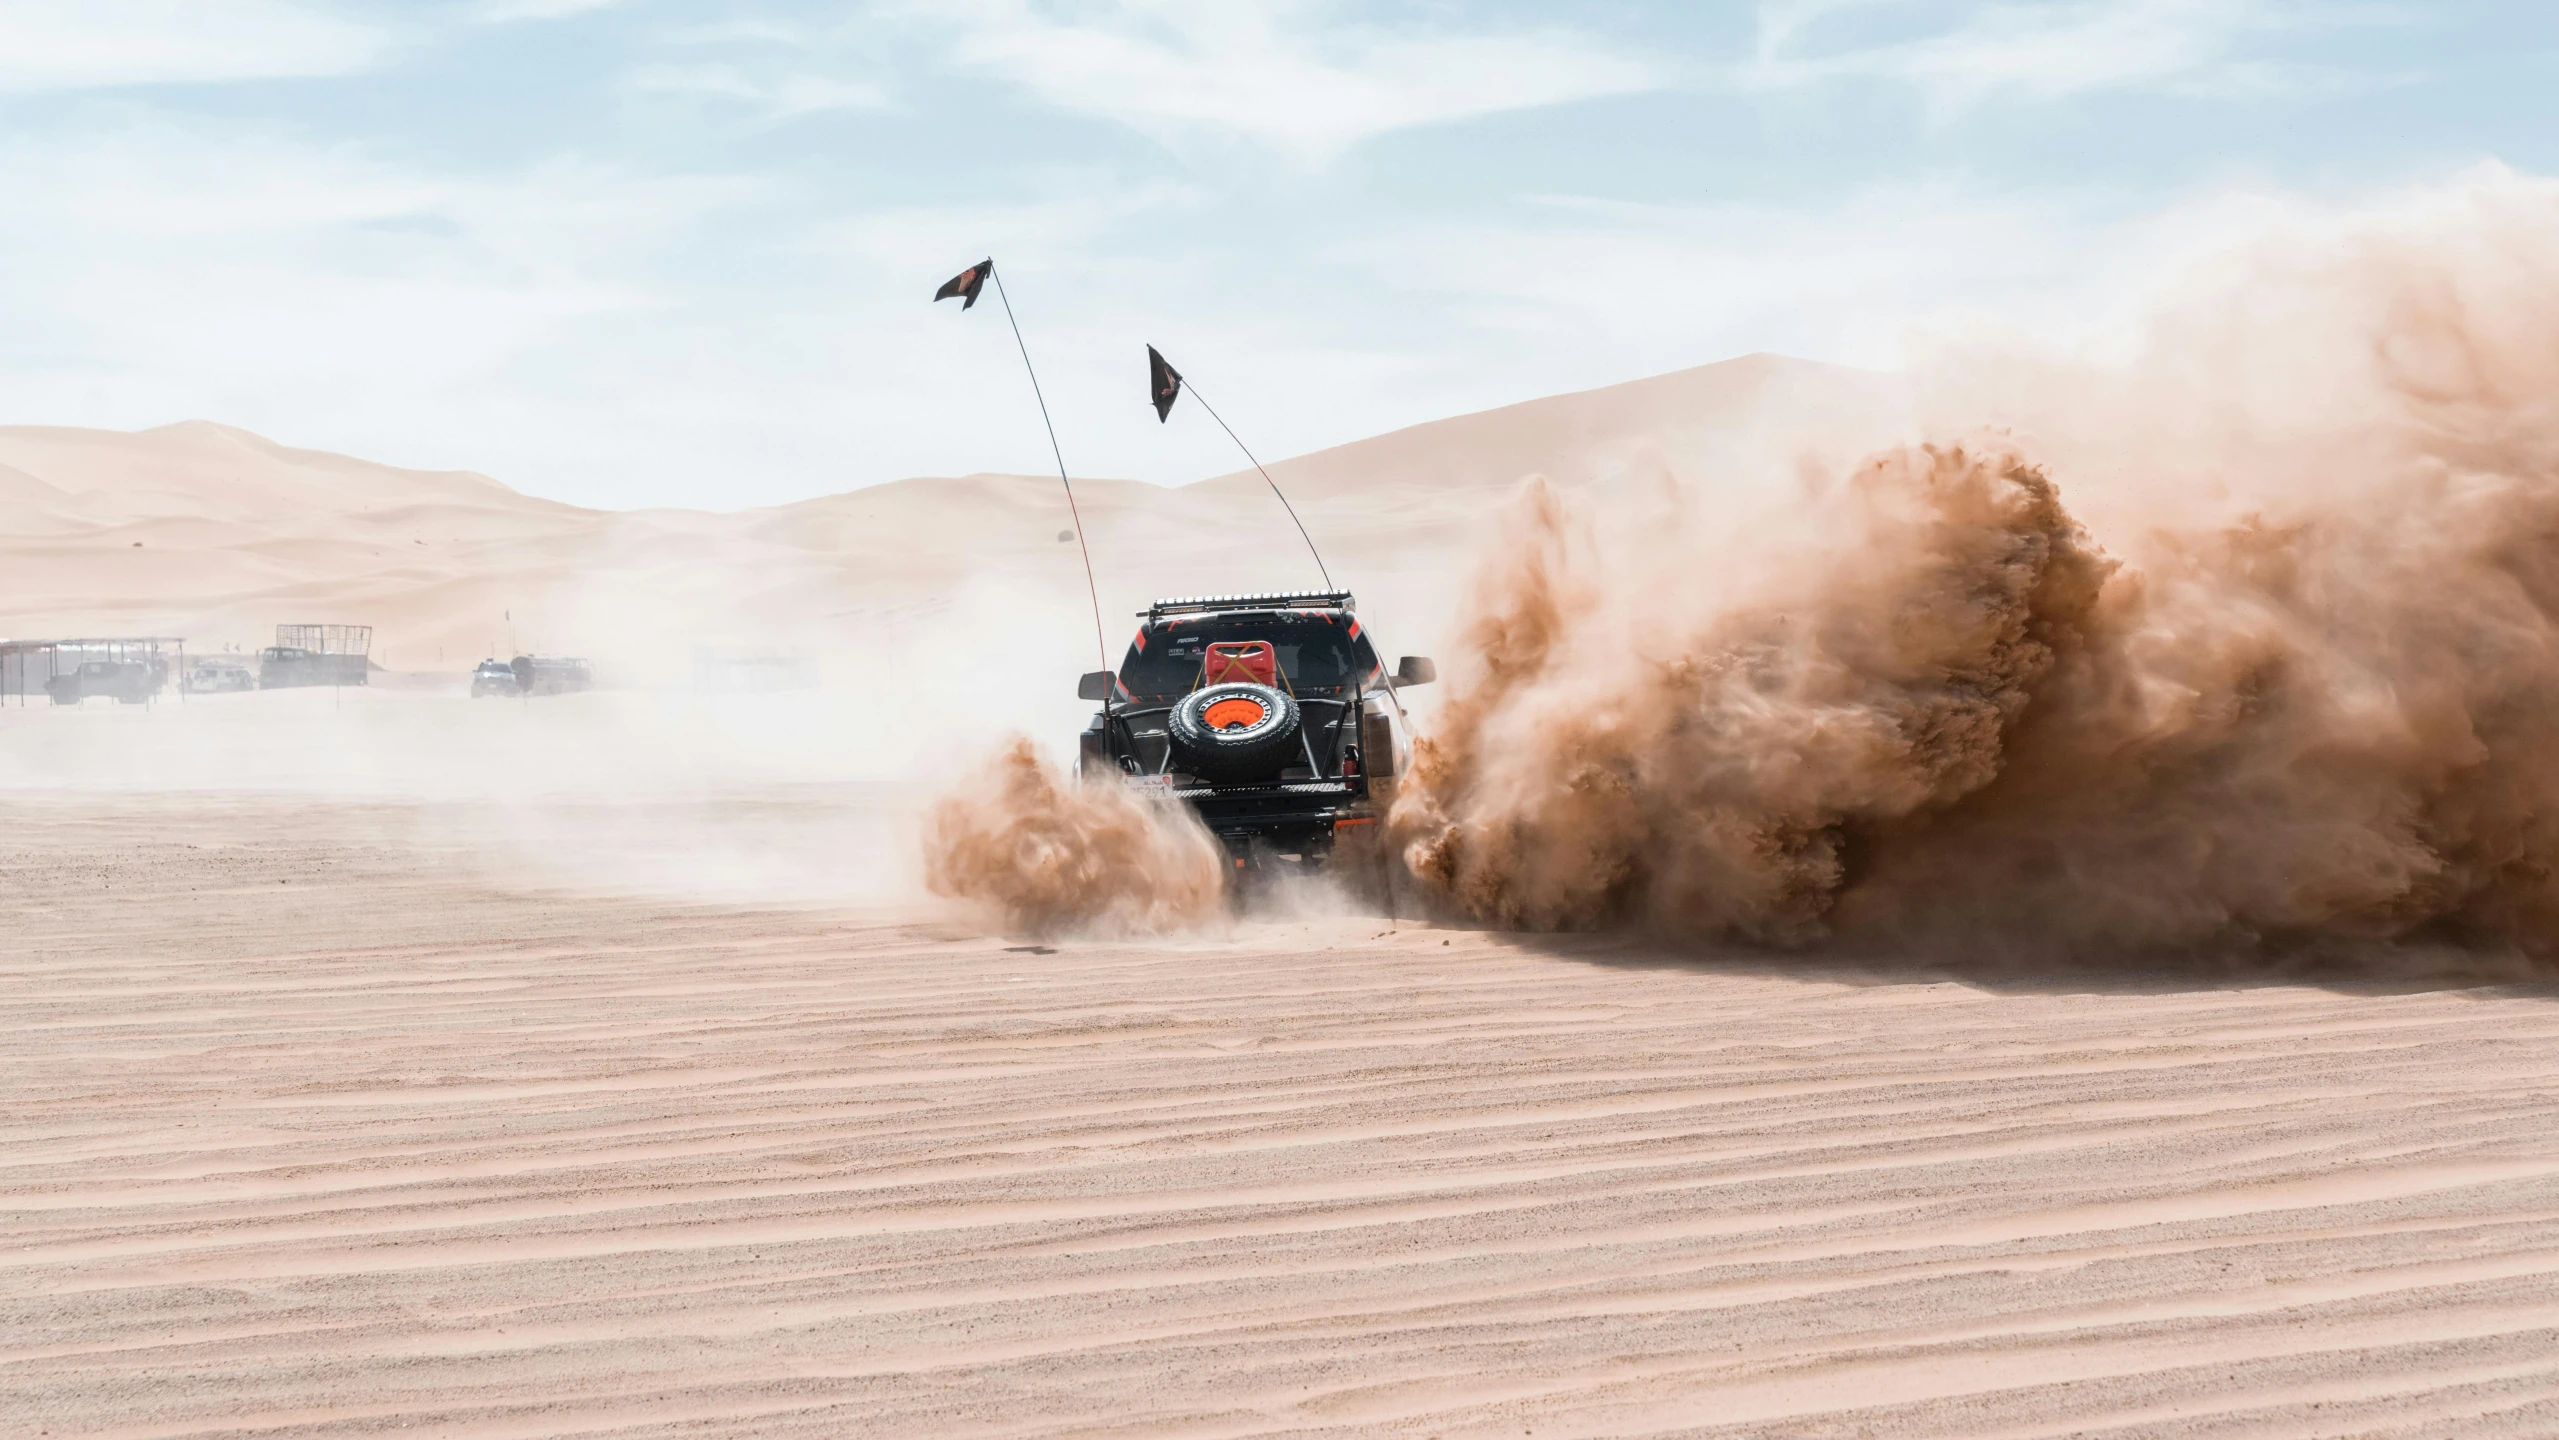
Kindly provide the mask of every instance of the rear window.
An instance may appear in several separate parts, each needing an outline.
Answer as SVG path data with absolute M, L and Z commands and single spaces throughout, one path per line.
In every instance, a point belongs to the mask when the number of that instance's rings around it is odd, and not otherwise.
M 1122 686 L 1134 700 L 1165 700 L 1187 693 L 1200 682 L 1206 649 L 1212 642 L 1265 641 L 1272 645 L 1288 688 L 1301 695 L 1337 696 L 1352 688 L 1363 673 L 1375 669 L 1377 661 L 1365 635 L 1352 636 L 1353 621 L 1341 615 L 1262 613 L 1178 619 L 1147 627 L 1127 653 L 1120 676 Z

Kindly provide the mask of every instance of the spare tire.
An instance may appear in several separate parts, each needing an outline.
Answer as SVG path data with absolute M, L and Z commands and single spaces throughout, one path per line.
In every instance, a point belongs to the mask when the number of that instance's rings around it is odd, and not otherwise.
M 1243 781 L 1272 778 L 1298 753 L 1301 722 L 1300 710 L 1293 698 L 1279 688 L 1250 682 L 1231 682 L 1205 687 L 1186 696 L 1171 711 L 1167 725 L 1175 766 L 1203 780 Z

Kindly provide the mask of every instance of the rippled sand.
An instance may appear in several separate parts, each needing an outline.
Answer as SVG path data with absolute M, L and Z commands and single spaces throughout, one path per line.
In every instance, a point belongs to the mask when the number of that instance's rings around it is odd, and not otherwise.
M 1255 921 L 1187 942 L 1026 948 L 924 912 L 727 907 L 552 889 L 472 858 L 471 818 L 393 807 L 81 802 L 16 807 L 0 846 L 0 1433 L 15 1435 L 1157 1435 L 2421 1436 L 2559 1434 L 2559 987 L 2382 988 L 2093 975 L 1962 983 L 1841 974 L 1767 961 L 1663 964 L 1626 945 L 1533 944 L 1353 917 Z

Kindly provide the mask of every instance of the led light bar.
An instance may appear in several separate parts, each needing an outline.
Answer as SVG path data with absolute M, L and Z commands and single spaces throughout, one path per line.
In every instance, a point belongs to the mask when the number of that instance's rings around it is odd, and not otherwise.
M 1149 620 L 1168 614 L 1218 611 L 1305 607 L 1355 609 L 1354 597 L 1350 591 L 1332 592 L 1291 592 L 1159 598 L 1144 614 Z

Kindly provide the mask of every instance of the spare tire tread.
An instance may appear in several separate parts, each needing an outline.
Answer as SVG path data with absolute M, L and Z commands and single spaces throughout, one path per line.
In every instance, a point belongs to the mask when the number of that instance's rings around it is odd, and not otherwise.
M 1201 779 L 1227 782 L 1267 779 L 1276 776 L 1298 752 L 1303 717 L 1293 697 L 1281 689 L 1252 682 L 1227 682 L 1193 691 L 1174 706 L 1167 719 L 1167 733 L 1176 766 Z M 1258 702 L 1277 719 L 1243 731 L 1219 731 L 1209 726 L 1204 717 L 1209 708 L 1225 700 L 1248 698 Z

